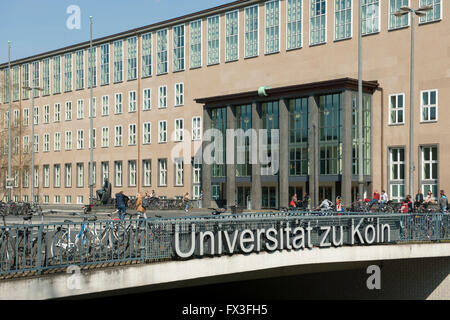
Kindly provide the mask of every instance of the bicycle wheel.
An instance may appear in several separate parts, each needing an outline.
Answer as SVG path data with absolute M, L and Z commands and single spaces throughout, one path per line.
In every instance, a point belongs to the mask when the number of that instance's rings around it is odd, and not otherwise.
M 14 265 L 14 254 L 13 247 L 10 241 L 8 236 L 4 238 L 2 236 L 2 239 L 0 249 L 0 270 L 4 272 L 7 271 L 12 270 L 12 269 Z
M 62 262 L 68 260 L 73 260 L 74 246 L 70 242 L 67 230 L 58 230 L 54 235 L 50 247 L 50 259 L 57 262 L 58 261 Z

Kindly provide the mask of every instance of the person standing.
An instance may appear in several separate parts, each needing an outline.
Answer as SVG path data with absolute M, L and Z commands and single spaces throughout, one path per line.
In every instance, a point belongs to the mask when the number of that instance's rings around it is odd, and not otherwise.
M 418 192 L 415 197 L 414 207 L 415 209 L 419 209 L 422 205 L 424 201 L 424 197 L 422 192 L 420 188 L 418 191 Z
M 146 210 L 144 206 L 143 205 L 143 198 L 141 193 L 138 193 L 137 195 L 136 208 L 137 212 L 138 212 L 142 215 L 144 215 Z
M 295 193 L 291 198 L 290 206 L 294 211 L 296 210 L 297 198 L 297 194 Z
M 384 208 L 383 207 L 388 201 L 388 196 L 384 189 L 383 189 L 381 194 L 380 203 L 380 208 Z
M 411 200 L 411 196 L 409 195 L 408 194 L 403 202 L 402 202 L 400 210 L 401 210 L 401 213 L 409 213 L 413 211 L 413 206 Z
M 440 196 L 439 203 L 440 209 L 442 213 L 447 213 L 448 207 L 448 200 L 444 192 L 444 190 L 440 190 Z
M 116 207 L 118 211 L 119 215 L 119 218 L 122 222 L 125 217 L 126 211 L 126 203 L 125 201 L 127 197 L 124 195 L 123 191 L 121 191 L 115 195 L 116 201 Z
M 189 194 L 188 192 L 184 195 L 183 200 L 183 201 L 185 205 L 185 212 L 188 213 L 189 203 Z

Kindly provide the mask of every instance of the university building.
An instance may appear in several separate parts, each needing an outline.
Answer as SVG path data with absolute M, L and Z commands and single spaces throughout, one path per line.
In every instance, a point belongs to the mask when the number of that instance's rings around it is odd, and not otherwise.
M 109 178 L 115 193 L 121 190 L 130 195 L 153 190 L 160 196 L 171 198 L 189 193 L 197 199 L 203 189 L 203 207 L 220 204 L 247 206 L 249 200 L 253 209 L 287 206 L 292 194 L 310 194 L 315 205 L 323 198 L 333 199 L 339 195 L 347 206 L 357 198 L 359 173 L 362 172 L 365 194 L 385 189 L 392 200 L 401 200 L 409 190 L 409 147 L 411 13 L 400 18 L 394 15 L 402 6 L 434 5 L 426 15 L 415 19 L 414 152 L 414 190 L 432 191 L 437 197 L 438 189 L 449 189 L 450 174 L 442 169 L 448 154 L 450 127 L 441 121 L 450 115 L 444 104 L 450 100 L 450 76 L 448 7 L 440 0 L 364 0 L 360 9 L 358 0 L 240 0 L 206 10 L 94 40 L 92 52 L 86 42 L 21 59 L 0 65 L 0 111 L 3 119 L 1 177 L 4 186 L 7 178 L 8 124 L 11 115 L 13 200 L 30 201 L 31 176 L 34 175 L 36 200 L 42 203 L 69 204 L 89 202 L 90 106 L 90 87 L 93 86 L 94 152 L 94 189 L 100 189 L 105 177 Z M 263 163 L 251 163 L 250 145 L 245 141 L 245 163 L 204 163 L 195 158 L 210 142 L 202 136 L 208 129 L 279 130 L 279 140 L 268 139 L 268 144 L 279 142 L 279 171 L 267 172 Z M 358 87 L 358 10 L 362 10 L 363 121 L 359 124 Z M 173 157 L 172 152 L 182 145 L 188 146 L 192 155 L 191 159 Z M 215 160 L 225 160 L 227 150 L 216 149 Z M 35 166 L 32 171 L 30 159 L 31 147 L 35 152 Z M 28 86 L 41 87 L 43 91 L 25 91 Z M 33 118 L 31 93 L 35 96 L 35 114 Z M 31 136 L 31 121 L 35 124 L 35 136 Z M 363 143 L 363 153 L 359 152 L 359 143 Z M 12 114 L 7 113 L 12 99 Z M 265 95 L 257 90 L 265 86 Z

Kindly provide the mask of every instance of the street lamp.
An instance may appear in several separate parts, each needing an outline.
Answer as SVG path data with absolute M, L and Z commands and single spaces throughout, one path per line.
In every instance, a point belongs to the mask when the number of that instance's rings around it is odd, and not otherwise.
M 27 86 L 22 88 L 25 90 L 32 91 L 32 134 L 31 132 L 32 139 L 31 137 L 32 145 L 32 153 L 31 174 L 31 203 L 34 204 L 34 145 L 35 141 L 34 136 L 34 122 L 35 116 L 34 111 L 35 113 L 34 100 L 34 90 L 43 91 L 45 90 L 37 86 L 31 87 Z
M 413 9 L 407 6 L 402 6 L 399 11 L 395 12 L 394 14 L 397 18 L 405 15 L 411 13 L 411 46 L 410 69 L 410 130 L 409 134 L 410 138 L 409 147 L 409 193 L 412 197 L 414 193 L 413 186 L 414 163 L 413 146 L 413 125 L 414 103 L 414 23 L 414 18 L 416 14 L 420 17 L 425 16 L 427 11 L 429 11 L 434 7 L 431 5 L 428 5 L 417 8 L 419 9 Z

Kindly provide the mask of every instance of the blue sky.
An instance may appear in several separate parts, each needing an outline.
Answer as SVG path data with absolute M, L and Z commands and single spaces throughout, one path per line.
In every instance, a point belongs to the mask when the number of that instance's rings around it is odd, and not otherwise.
M 0 0 L 0 64 L 8 61 L 8 40 L 11 40 L 11 60 L 15 60 L 89 40 L 89 16 L 93 16 L 93 35 L 94 39 L 135 28 L 151 24 L 234 1 L 232 0 Z M 67 8 L 72 5 L 80 7 L 81 19 L 81 29 L 68 30 L 66 23 L 71 14 L 66 13 Z

